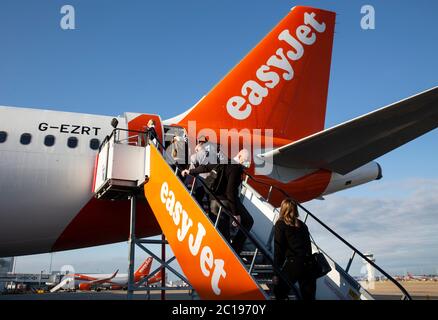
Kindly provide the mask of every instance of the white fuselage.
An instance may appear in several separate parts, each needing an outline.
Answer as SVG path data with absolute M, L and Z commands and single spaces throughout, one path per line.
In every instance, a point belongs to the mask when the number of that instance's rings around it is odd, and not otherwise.
M 113 275 L 111 274 L 77 274 L 79 275 L 74 275 L 74 282 L 75 287 L 77 287 L 82 283 L 88 283 L 92 281 L 99 280 L 108 279 Z M 100 284 L 98 285 L 103 287 L 109 285 L 126 286 L 128 283 L 128 275 L 126 274 L 119 274 L 121 275 L 117 275 L 113 278 Z M 73 277 L 72 275 L 66 275 L 62 280 L 67 277 Z
M 91 188 L 94 162 L 97 151 L 90 148 L 90 141 L 98 144 L 112 131 L 111 122 L 112 117 L 73 113 L 5 107 L 0 107 L 0 132 L 6 133 L 6 140 L 0 144 L 0 256 L 18 255 L 39 252 L 49 252 L 57 239 L 69 223 L 81 209 L 92 197 Z M 53 146 L 45 146 L 45 138 L 50 135 L 55 139 Z M 20 142 L 24 134 L 30 134 L 31 142 L 25 145 Z M 119 127 L 126 127 L 126 120 L 119 118 Z M 69 139 L 72 147 L 76 137 L 78 146 L 72 148 L 67 145 Z

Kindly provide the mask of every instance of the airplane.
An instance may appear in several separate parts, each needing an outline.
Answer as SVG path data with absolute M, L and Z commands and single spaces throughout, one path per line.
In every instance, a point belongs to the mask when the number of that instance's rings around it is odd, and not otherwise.
M 108 288 L 112 290 L 120 290 L 127 287 L 128 283 L 128 274 L 118 274 L 118 269 L 112 274 L 81 274 L 77 273 L 73 274 L 66 274 L 61 281 L 67 283 L 66 279 L 74 279 L 74 287 L 82 291 L 89 291 L 94 288 L 98 289 L 103 288 Z M 153 257 L 148 257 L 139 268 L 135 271 L 134 276 L 134 282 L 136 283 L 149 275 L 153 260 Z M 156 282 L 161 281 L 161 273 L 159 272 L 150 278 L 147 282 L 147 284 L 151 284 Z
M 406 278 L 406 280 L 410 280 L 425 281 L 432 280 L 432 278 L 425 275 L 420 276 L 416 275 L 413 275 L 409 272 L 408 271 Z
M 395 280 L 400 281 L 438 281 L 438 280 L 437 276 L 429 275 L 421 275 L 423 276 L 417 275 L 413 275 L 409 272 L 408 271 L 407 275 L 400 276 L 398 275 L 394 277 Z
M 258 179 L 282 189 L 302 203 L 382 178 L 382 169 L 375 159 L 438 127 L 438 86 L 331 128 L 324 129 L 336 13 L 301 5 L 292 9 L 255 48 L 250 51 L 216 86 L 187 111 L 170 119 L 163 120 L 155 114 L 126 113 L 118 117 L 6 106 L 0 107 L 0 256 L 4 257 L 61 251 L 126 241 L 129 233 L 129 202 L 96 200 L 91 190 L 96 156 L 100 144 L 114 129 L 111 123 L 117 120 L 118 128 L 144 131 L 149 120 L 154 120 L 158 138 L 163 141 L 182 131 L 191 142 L 206 132 L 212 142 L 225 143 L 220 138 L 222 129 L 233 128 L 235 133 L 225 137 L 227 141 L 237 137 L 239 147 L 243 146 L 243 138 L 238 136 L 246 129 L 250 132 L 251 165 L 248 171 Z M 146 200 L 138 200 L 137 208 L 136 236 L 147 237 L 161 234 L 161 230 Z M 257 166 L 270 165 L 273 169 L 265 174 L 258 174 Z M 274 193 L 270 199 L 272 204 L 279 205 L 282 195 Z M 265 195 L 267 188 L 254 184 L 254 188 Z M 259 147 L 255 147 L 257 138 L 262 141 Z M 272 145 L 266 142 L 272 135 Z

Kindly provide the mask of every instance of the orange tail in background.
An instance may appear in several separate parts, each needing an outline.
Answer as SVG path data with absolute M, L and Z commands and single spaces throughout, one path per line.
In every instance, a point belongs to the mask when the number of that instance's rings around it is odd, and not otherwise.
M 161 281 L 162 280 L 161 271 L 158 271 L 157 273 L 150 278 L 147 282 L 149 284 L 153 284 Z
M 188 128 L 188 121 L 196 121 L 196 129 L 209 128 L 216 130 L 223 128 L 250 129 L 273 129 L 275 137 L 291 140 L 296 140 L 320 131 L 324 128 L 335 21 L 335 13 L 309 7 L 294 7 L 288 15 L 219 83 L 191 110 L 175 119 L 176 124 Z
M 135 278 L 142 277 L 149 275 L 151 268 L 153 260 L 153 258 L 152 257 L 148 257 L 143 263 L 137 270 L 135 273 Z

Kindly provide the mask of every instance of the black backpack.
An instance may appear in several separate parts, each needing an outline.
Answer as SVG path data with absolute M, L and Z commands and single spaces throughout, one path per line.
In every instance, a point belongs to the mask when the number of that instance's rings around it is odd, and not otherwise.
M 219 189 L 221 185 L 223 179 L 225 168 L 226 167 L 222 164 L 218 164 L 210 173 L 205 179 L 205 183 L 208 188 L 211 192 L 216 193 Z

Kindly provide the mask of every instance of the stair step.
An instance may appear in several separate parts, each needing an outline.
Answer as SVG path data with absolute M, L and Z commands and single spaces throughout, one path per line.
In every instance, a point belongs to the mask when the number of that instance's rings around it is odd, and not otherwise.
M 254 277 L 258 277 L 258 278 L 262 277 L 273 276 L 273 272 L 269 271 L 254 271 L 250 274 Z
M 256 264 L 254 265 L 252 270 L 269 271 L 273 271 L 273 267 L 270 265 L 258 265 Z M 249 268 L 250 266 L 250 264 L 245 265 Z
M 250 256 L 253 257 L 255 252 L 253 251 L 242 251 L 240 254 L 241 257 L 246 257 Z M 259 253 L 258 251 L 257 256 L 263 256 L 263 255 L 260 251 Z
M 257 282 L 260 284 L 272 284 L 273 282 L 272 278 L 257 278 Z

